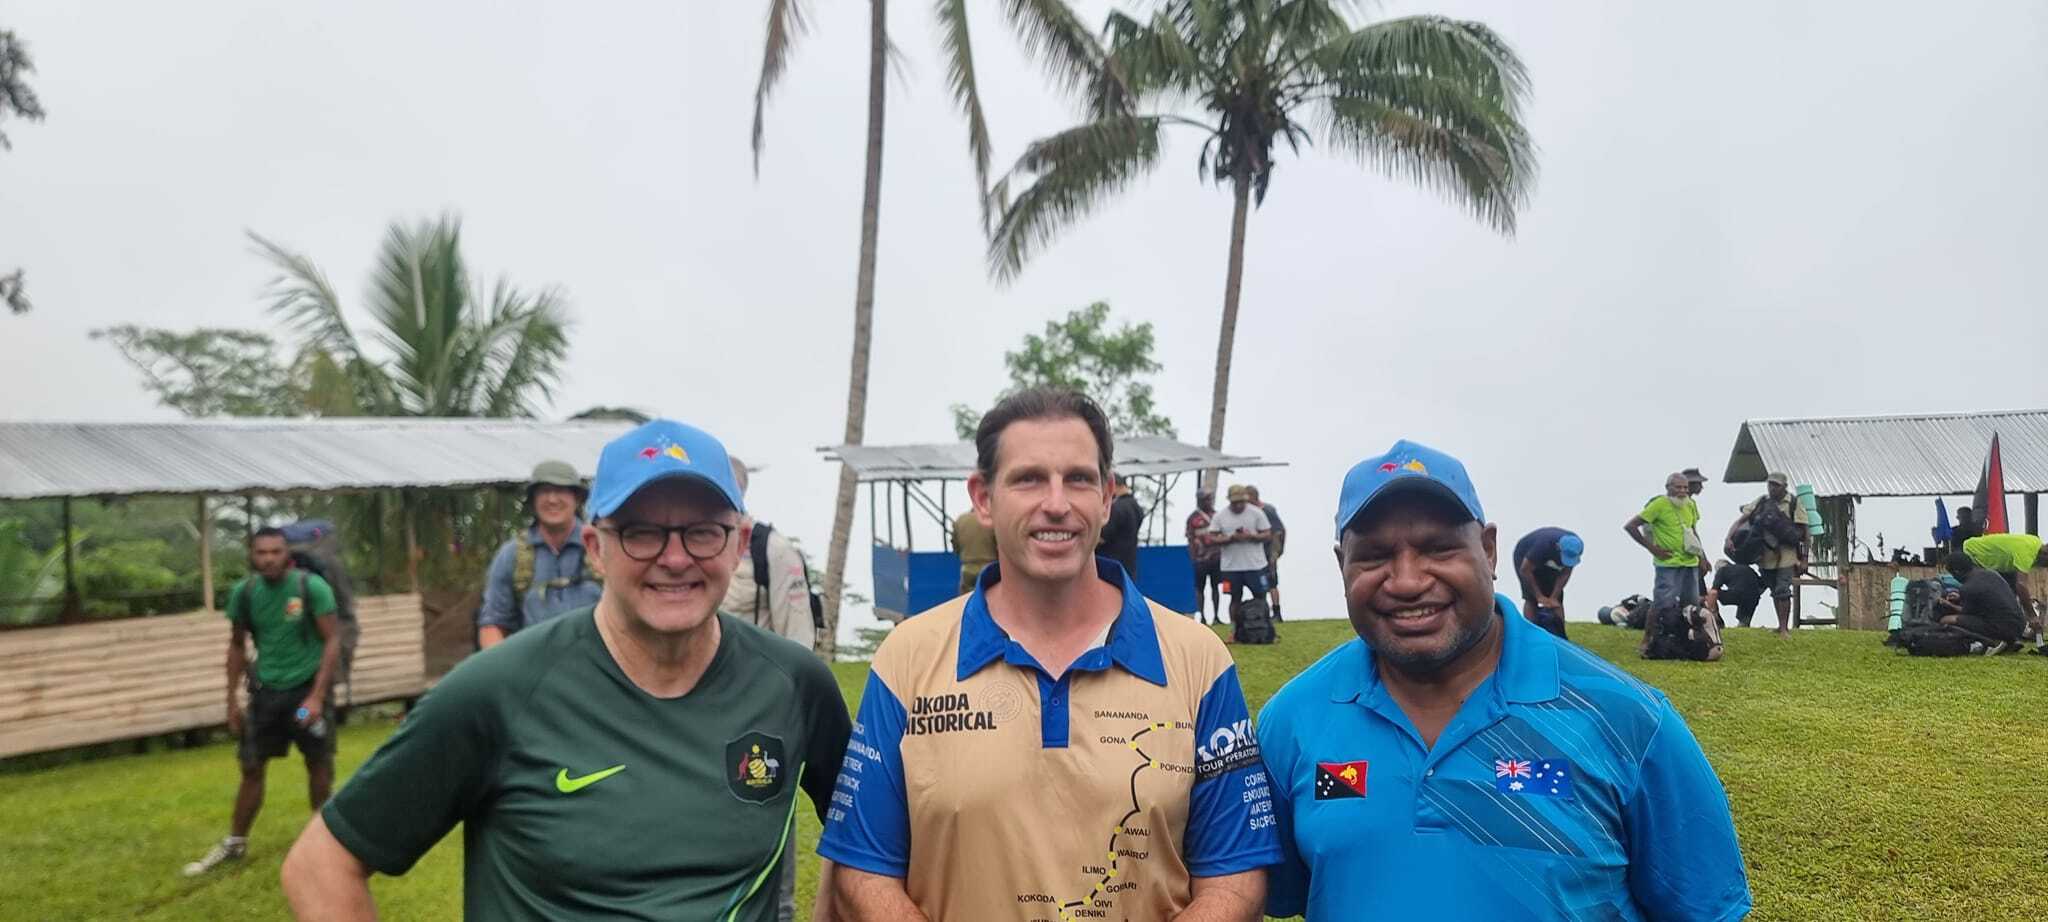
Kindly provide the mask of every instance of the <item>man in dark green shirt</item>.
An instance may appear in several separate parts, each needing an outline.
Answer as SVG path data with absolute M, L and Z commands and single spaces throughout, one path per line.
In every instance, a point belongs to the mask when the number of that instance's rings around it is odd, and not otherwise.
M 776 912 L 775 882 L 801 789 L 822 817 L 844 754 L 850 723 L 828 667 L 801 646 L 716 611 L 748 542 L 742 501 L 722 445 L 705 432 L 658 419 L 607 445 L 598 464 L 584 544 L 607 578 L 598 605 L 549 620 L 467 660 L 438 684 L 307 829 L 286 860 L 282 881 L 299 919 L 373 919 L 368 875 L 404 873 L 457 823 L 464 825 L 465 916 L 493 920 L 772 920 Z
M 340 648 L 334 591 L 320 576 L 295 568 L 282 530 L 265 526 L 249 538 L 250 575 L 231 590 L 226 615 L 232 626 L 226 664 L 227 696 L 226 718 L 229 730 L 241 740 L 238 751 L 241 775 L 228 836 L 183 870 L 187 877 L 197 877 L 246 854 L 247 836 L 264 797 L 268 760 L 284 755 L 296 743 L 307 765 L 310 806 L 317 811 L 327 800 L 332 787 L 334 746 L 326 715 L 331 709 L 329 692 Z M 253 637 L 258 656 L 246 714 L 237 701 L 247 673 L 246 645 Z

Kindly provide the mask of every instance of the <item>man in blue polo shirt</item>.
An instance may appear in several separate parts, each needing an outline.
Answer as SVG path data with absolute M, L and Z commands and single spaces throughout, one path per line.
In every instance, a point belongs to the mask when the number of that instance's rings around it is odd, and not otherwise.
M 1321 920 L 1386 919 L 1733 920 L 1749 912 L 1751 900 L 1725 792 L 1682 718 L 1662 694 L 1522 618 L 1493 587 L 1497 534 L 1458 460 L 1404 440 L 1352 468 L 1341 489 L 1337 519 L 1337 552 L 1350 618 L 1361 639 L 1342 645 L 1288 683 L 1265 707 L 1257 726 L 1286 854 L 1269 879 L 1268 914 Z

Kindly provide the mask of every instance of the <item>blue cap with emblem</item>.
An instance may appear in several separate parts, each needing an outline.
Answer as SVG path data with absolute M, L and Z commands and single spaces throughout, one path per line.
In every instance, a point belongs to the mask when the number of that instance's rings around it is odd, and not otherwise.
M 591 490 L 589 506 L 592 518 L 610 517 L 642 488 L 654 482 L 672 478 L 692 478 L 712 486 L 734 510 L 744 514 L 745 508 L 725 448 L 715 437 L 697 428 L 671 420 L 659 419 L 640 425 L 606 445 L 601 453 Z
M 1560 565 L 1567 568 L 1575 568 L 1580 564 L 1584 550 L 1584 542 L 1577 534 L 1568 532 L 1559 538 L 1558 543 Z
M 1461 462 L 1446 454 L 1415 442 L 1400 440 L 1383 454 L 1365 459 L 1351 468 L 1343 481 L 1336 519 L 1336 537 L 1341 542 L 1345 528 L 1379 498 L 1411 490 L 1437 493 L 1454 501 L 1476 521 L 1485 522 L 1480 501 Z

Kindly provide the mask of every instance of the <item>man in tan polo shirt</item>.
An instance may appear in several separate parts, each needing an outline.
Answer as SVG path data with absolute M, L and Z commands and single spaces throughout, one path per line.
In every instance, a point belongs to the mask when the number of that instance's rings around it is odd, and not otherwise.
M 819 850 L 835 866 L 834 903 L 839 922 L 1130 919 L 1184 922 L 1255 922 L 1260 916 L 1267 867 L 1280 857 L 1270 792 L 1233 663 L 1214 632 L 1147 602 L 1119 565 L 1094 553 L 1112 495 L 1112 446 L 1104 414 L 1090 400 L 1072 392 L 1036 389 L 1008 397 L 984 417 L 977 435 L 977 470 L 968 483 L 978 517 L 997 534 L 997 560 L 968 595 L 903 621 L 878 648 Z

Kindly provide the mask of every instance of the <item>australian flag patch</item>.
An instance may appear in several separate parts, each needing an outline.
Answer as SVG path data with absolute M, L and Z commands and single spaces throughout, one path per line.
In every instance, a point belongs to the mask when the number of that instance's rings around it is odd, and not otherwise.
M 1504 793 L 1554 797 L 1569 797 L 1572 793 L 1572 768 L 1563 758 L 1535 759 L 1508 758 L 1495 760 L 1494 765 L 1497 791 Z

